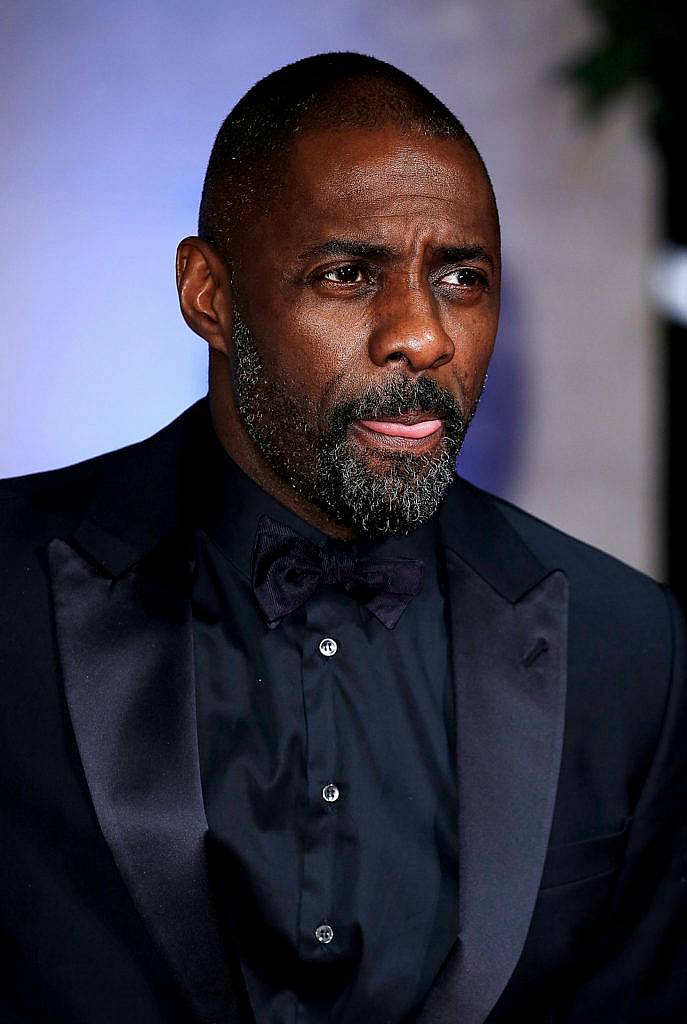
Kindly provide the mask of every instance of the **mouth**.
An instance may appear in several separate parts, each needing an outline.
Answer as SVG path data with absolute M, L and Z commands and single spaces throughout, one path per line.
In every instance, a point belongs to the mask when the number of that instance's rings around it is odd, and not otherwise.
M 382 450 L 398 452 L 406 451 L 418 454 L 429 450 L 437 444 L 443 435 L 443 420 L 433 413 L 421 412 L 412 412 L 403 415 L 354 421 L 352 427 L 359 438 L 372 447 Z

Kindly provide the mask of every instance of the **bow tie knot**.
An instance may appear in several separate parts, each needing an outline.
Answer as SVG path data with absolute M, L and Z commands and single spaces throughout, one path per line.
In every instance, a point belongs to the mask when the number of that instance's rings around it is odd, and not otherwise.
M 332 544 L 320 549 L 321 563 L 321 583 L 335 585 L 344 584 L 350 580 L 354 572 L 356 563 L 356 557 L 354 552 L 345 547 Z
M 355 594 L 389 630 L 395 626 L 409 602 L 421 590 L 423 562 L 407 558 L 379 558 L 359 557 L 353 544 L 332 540 L 320 548 L 282 524 L 263 515 L 257 532 L 253 551 L 252 580 L 255 596 L 270 629 L 276 627 L 283 617 L 302 605 L 323 584 L 339 586 Z

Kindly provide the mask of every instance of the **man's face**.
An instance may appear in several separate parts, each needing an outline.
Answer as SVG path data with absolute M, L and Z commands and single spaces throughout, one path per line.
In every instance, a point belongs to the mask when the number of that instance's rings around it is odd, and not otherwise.
M 363 534 L 406 533 L 435 512 L 449 486 L 464 434 L 480 396 L 496 333 L 499 301 L 499 236 L 492 196 L 479 160 L 466 142 L 403 134 L 390 127 L 377 130 L 324 129 L 305 132 L 297 141 L 280 176 L 277 198 L 245 228 L 239 240 L 233 280 L 235 301 L 233 378 L 238 410 L 245 429 L 274 470 L 300 494 L 336 520 Z

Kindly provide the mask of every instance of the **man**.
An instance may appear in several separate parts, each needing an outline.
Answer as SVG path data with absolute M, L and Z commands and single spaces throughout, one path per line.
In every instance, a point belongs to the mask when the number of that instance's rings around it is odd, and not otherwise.
M 407 1022 L 682 1022 L 687 1018 L 684 633 L 678 610 L 665 588 L 454 477 L 454 463 L 481 391 L 497 328 L 500 260 L 498 215 L 489 179 L 473 143 L 453 115 L 415 81 L 384 63 L 352 53 L 308 58 L 267 77 L 244 97 L 221 128 L 207 169 L 198 234 L 178 246 L 178 280 L 182 315 L 210 347 L 209 403 L 199 403 L 149 441 L 68 469 L 6 482 L 3 491 L 4 798 L 3 921 L 7 974 L 2 1020 L 66 1022 Z

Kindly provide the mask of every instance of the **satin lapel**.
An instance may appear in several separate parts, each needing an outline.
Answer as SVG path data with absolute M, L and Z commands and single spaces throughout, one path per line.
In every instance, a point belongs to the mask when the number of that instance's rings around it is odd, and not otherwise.
M 225 955 L 213 912 L 206 871 L 204 843 L 207 827 L 201 791 L 195 714 L 190 603 L 179 580 L 134 565 L 114 579 L 100 572 L 62 539 L 54 539 L 48 549 L 53 588 L 57 633 L 67 702 L 89 788 L 101 828 L 132 897 L 157 946 L 188 997 L 196 1018 L 204 1023 L 238 1021 Z
M 538 891 L 552 821 L 562 749 L 565 703 L 567 616 L 567 580 L 561 571 L 553 571 L 518 600 L 507 599 L 452 551 L 447 551 L 453 632 L 453 653 L 456 688 L 459 857 L 460 887 L 459 936 L 420 1018 L 421 1024 L 481 1024 L 488 1017 L 513 972 L 524 945 Z

